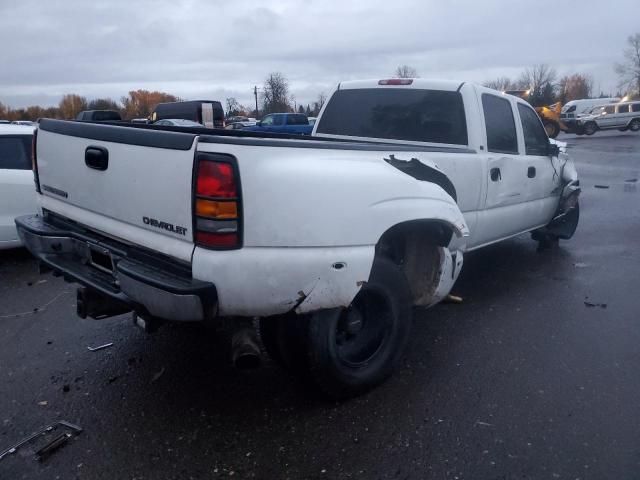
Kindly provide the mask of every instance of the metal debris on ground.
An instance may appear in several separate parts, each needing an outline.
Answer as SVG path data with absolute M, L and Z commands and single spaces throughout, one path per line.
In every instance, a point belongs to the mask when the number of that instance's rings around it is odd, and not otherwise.
M 61 420 L 42 429 L 17 443 L 4 451 L 0 452 L 0 460 L 9 455 L 15 454 L 19 449 L 41 437 L 63 427 L 68 431 L 61 434 L 36 451 L 36 459 L 43 460 L 49 455 L 65 444 L 71 438 L 80 434 L 83 430 L 81 427 L 66 421 Z
M 114 345 L 113 343 L 108 343 L 106 344 L 94 347 L 92 347 L 88 346 L 87 349 L 92 352 L 93 352 L 108 348 Z
M 36 459 L 39 461 L 44 461 L 47 457 L 60 448 L 65 444 L 71 439 L 73 435 L 68 432 L 59 435 L 35 452 Z

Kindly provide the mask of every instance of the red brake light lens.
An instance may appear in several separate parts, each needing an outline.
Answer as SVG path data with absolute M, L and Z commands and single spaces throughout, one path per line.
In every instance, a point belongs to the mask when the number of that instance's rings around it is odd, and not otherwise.
M 413 83 L 413 79 L 395 78 L 393 79 L 387 79 L 379 80 L 378 85 L 410 85 Z
M 227 163 L 210 161 L 200 161 L 198 165 L 196 195 L 218 198 L 236 198 L 238 194 L 235 181 L 233 168 L 231 164 Z
M 237 247 L 239 243 L 238 233 L 215 233 L 200 231 L 196 232 L 196 233 L 196 241 L 199 245 L 221 248 L 230 248 Z

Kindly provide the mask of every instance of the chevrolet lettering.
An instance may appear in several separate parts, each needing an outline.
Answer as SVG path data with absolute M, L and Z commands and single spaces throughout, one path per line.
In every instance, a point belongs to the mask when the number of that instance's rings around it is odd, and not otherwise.
M 176 226 L 170 223 L 162 221 L 152 218 L 144 216 L 142 221 L 146 224 L 154 227 L 159 228 L 182 235 L 186 235 L 187 229 L 186 227 Z

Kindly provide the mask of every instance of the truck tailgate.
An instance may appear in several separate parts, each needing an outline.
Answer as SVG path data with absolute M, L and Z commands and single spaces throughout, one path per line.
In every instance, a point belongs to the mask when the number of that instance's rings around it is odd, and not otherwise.
M 42 120 L 37 137 L 37 166 L 42 195 L 42 205 L 70 205 L 58 212 L 79 222 L 92 224 L 105 233 L 156 249 L 159 238 L 171 237 L 177 241 L 192 244 L 192 174 L 196 135 L 192 134 L 85 123 Z M 125 234 L 142 228 L 134 240 Z M 178 248 L 186 254 L 188 249 Z M 144 230 L 152 233 L 145 235 Z

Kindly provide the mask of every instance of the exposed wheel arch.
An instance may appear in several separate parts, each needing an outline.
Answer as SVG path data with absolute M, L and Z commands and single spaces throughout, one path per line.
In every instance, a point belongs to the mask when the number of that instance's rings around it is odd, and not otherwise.
M 381 237 L 376 247 L 376 257 L 383 257 L 388 258 L 401 267 L 411 289 L 414 305 L 426 306 L 437 302 L 436 289 L 439 283 L 442 272 L 442 266 L 445 261 L 445 252 L 454 234 L 454 228 L 445 222 L 438 220 L 423 219 L 404 222 L 396 225 L 387 230 Z

